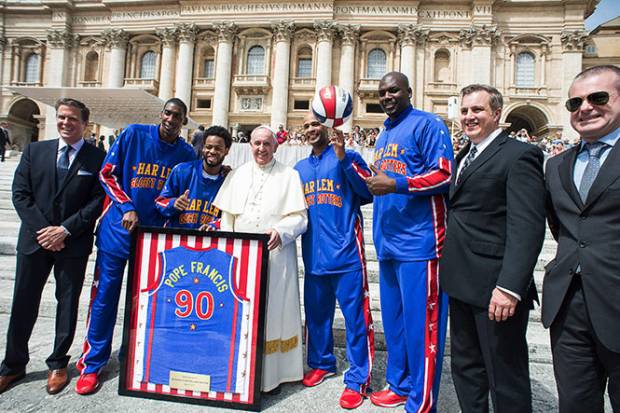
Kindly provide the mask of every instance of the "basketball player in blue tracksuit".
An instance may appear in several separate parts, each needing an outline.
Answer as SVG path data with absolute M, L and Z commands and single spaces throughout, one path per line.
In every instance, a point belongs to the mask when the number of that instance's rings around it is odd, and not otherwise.
M 388 354 L 386 377 L 388 388 L 371 394 L 371 402 L 378 406 L 392 407 L 404 404 L 407 412 L 435 412 L 441 371 L 447 316 L 447 298 L 439 289 L 437 265 L 441 252 L 446 224 L 446 196 L 450 183 L 453 159 L 450 135 L 442 120 L 438 116 L 414 109 L 410 104 L 411 90 L 406 76 L 398 72 L 386 74 L 379 84 L 379 102 L 388 117 L 376 143 L 373 170 L 376 175 L 366 180 L 370 191 L 375 195 L 373 213 L 373 236 L 380 267 L 380 287 L 382 318 Z
M 360 206 L 373 201 L 364 180 L 371 173 L 360 154 L 344 149 L 344 139 L 341 132 L 335 131 L 330 146 L 327 130 L 309 113 L 304 120 L 303 126 L 306 137 L 312 146 L 312 152 L 309 157 L 298 162 L 295 168 L 300 174 L 308 207 L 308 229 L 302 236 L 302 251 L 305 268 L 304 293 L 306 324 L 306 340 L 308 364 L 312 370 L 304 376 L 303 385 L 314 386 L 322 382 L 324 378 L 336 372 L 336 359 L 333 352 L 333 340 L 332 329 L 336 298 L 345 317 L 348 362 L 350 366 L 344 375 L 345 389 L 339 401 L 343 408 L 355 408 L 362 404 L 370 381 L 374 352 L 374 337 L 369 302 L 363 234 L 363 223 Z
M 97 230 L 96 244 L 98 248 L 88 321 L 87 332 L 81 357 L 76 364 L 81 374 L 74 389 L 80 394 L 91 394 L 99 388 L 98 372 L 107 364 L 111 351 L 111 345 L 124 269 L 130 252 L 130 234 L 138 224 L 146 226 L 163 226 L 165 219 L 156 209 L 155 202 L 172 168 L 180 163 L 196 159 L 192 147 L 178 137 L 181 127 L 187 123 L 187 107 L 180 99 L 174 98 L 167 101 L 160 115 L 161 125 L 131 125 L 117 138 L 105 158 L 100 175 L 100 180 L 111 202 L 104 212 Z
M 208 230 L 219 229 L 220 217 L 220 211 L 212 203 L 225 178 L 224 170 L 222 163 L 232 144 L 232 137 L 225 128 L 218 126 L 211 126 L 204 133 L 204 144 L 202 150 L 202 159 L 180 164 L 173 169 L 156 201 L 157 208 L 162 215 L 167 218 L 166 227 L 191 228 L 198 228 L 202 230 Z

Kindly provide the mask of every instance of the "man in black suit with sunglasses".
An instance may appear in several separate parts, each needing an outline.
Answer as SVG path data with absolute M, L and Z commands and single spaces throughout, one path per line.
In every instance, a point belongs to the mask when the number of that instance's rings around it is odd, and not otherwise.
M 571 125 L 580 134 L 581 143 L 548 161 L 546 173 L 547 215 L 549 226 L 559 244 L 555 259 L 547 265 L 543 287 L 542 321 L 545 326 L 550 328 L 554 370 L 558 388 L 560 412 L 604 412 L 604 390 L 607 384 L 613 410 L 620 412 L 620 229 L 620 146 L 617 142 L 620 138 L 620 68 L 610 65 L 589 68 L 577 75 L 570 88 L 566 107 L 570 112 Z

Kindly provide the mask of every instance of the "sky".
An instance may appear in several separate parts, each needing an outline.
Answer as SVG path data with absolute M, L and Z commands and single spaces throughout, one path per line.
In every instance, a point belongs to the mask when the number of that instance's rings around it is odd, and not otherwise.
M 585 21 L 585 27 L 588 32 L 595 29 L 599 25 L 608 21 L 620 15 L 620 0 L 601 0 L 596 8 L 595 12 Z

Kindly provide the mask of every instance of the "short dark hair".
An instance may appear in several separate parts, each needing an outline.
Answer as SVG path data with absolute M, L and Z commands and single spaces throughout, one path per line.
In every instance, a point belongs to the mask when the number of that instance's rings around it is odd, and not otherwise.
M 405 90 L 406 90 L 410 89 L 410 85 L 408 77 L 403 73 L 401 72 L 396 71 L 392 71 L 384 75 L 381 79 L 383 81 L 389 77 L 392 77 L 398 80 L 403 83 L 403 86 Z
M 80 116 L 83 123 L 88 123 L 90 115 L 90 111 L 85 104 L 77 100 L 70 98 L 65 98 L 63 97 L 56 101 L 55 109 L 57 113 L 60 106 L 68 106 L 76 108 L 80 111 Z
M 599 75 L 606 72 L 611 72 L 616 74 L 618 80 L 616 83 L 616 88 L 619 93 L 620 91 L 620 67 L 613 65 L 599 65 L 588 68 L 577 74 L 573 80 L 573 83 L 578 80 L 582 79 L 596 75 Z
M 181 108 L 183 112 L 183 116 L 186 117 L 187 115 L 188 109 L 186 105 L 181 99 L 174 97 L 175 98 L 171 98 L 166 101 L 163 108 L 165 109 L 165 107 L 169 104 L 174 104 L 180 107 L 182 107 Z
M 231 136 L 228 130 L 221 126 L 215 125 L 211 126 L 204 131 L 204 135 L 205 139 L 210 136 L 217 136 L 223 139 L 225 143 L 225 148 L 230 148 L 233 141 Z
M 493 111 L 503 108 L 503 97 L 501 93 L 495 88 L 489 85 L 481 84 L 471 84 L 461 89 L 461 97 L 477 92 L 482 91 L 487 92 L 490 96 L 490 106 Z

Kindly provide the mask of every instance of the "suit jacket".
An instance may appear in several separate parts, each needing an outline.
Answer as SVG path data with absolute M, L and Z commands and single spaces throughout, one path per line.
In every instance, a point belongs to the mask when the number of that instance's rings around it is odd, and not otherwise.
M 10 143 L 9 137 L 8 133 L 4 128 L 0 127 L 0 148 L 4 148 L 7 143 Z
M 504 131 L 474 160 L 464 172 L 460 183 L 456 184 L 456 172 L 453 176 L 449 194 L 448 223 L 439 272 L 441 286 L 448 295 L 469 304 L 484 308 L 488 306 L 493 289 L 498 286 L 519 294 L 523 302 L 531 305 L 533 300 L 538 300 L 533 277 L 533 271 L 544 240 L 545 226 L 544 207 L 543 154 L 537 147 L 513 139 Z M 457 155 L 456 164 L 469 152 L 469 144 Z
M 561 306 L 578 264 L 581 268 L 581 279 L 590 318 L 597 337 L 606 347 L 615 352 L 620 352 L 620 323 L 618 319 L 620 311 L 620 146 L 616 144 L 611 150 L 593 183 L 585 203 L 582 202 L 573 180 L 574 164 L 580 146 L 574 147 L 550 159 L 546 165 L 547 217 L 552 233 L 558 244 L 556 256 L 547 266 L 543 286 L 544 290 L 542 312 L 542 320 L 545 327 L 549 327 L 553 322 Z
M 58 252 L 58 256 L 73 257 L 88 255 L 92 250 L 94 225 L 101 212 L 104 193 L 99 181 L 98 176 L 105 154 L 92 145 L 84 144 L 73 161 L 64 182 L 56 184 L 56 168 L 59 139 L 30 143 L 24 151 L 13 180 L 13 203 L 22 222 L 17 245 L 18 252 L 28 255 L 42 248 L 37 242 L 37 231 L 45 227 L 62 225 L 72 234 L 65 239 L 65 248 Z

